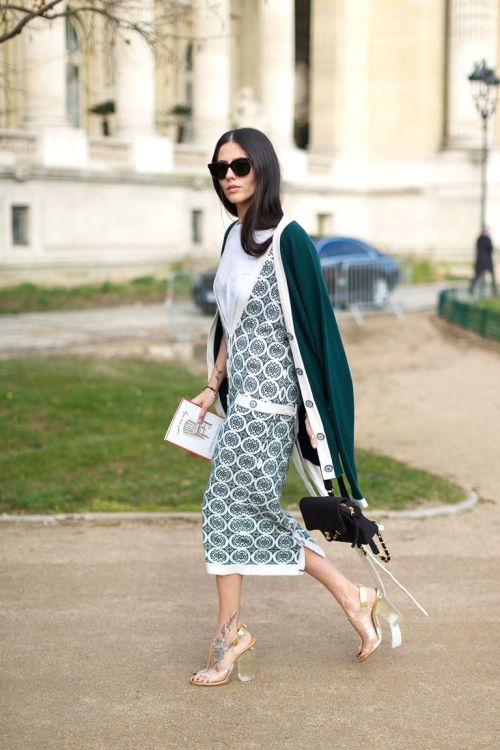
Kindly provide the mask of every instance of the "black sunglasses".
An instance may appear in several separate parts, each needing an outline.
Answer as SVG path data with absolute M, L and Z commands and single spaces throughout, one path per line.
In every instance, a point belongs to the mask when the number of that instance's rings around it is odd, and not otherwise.
M 218 161 L 210 163 L 207 165 L 213 178 L 220 180 L 226 177 L 228 169 L 231 168 L 234 174 L 239 177 L 248 175 L 251 169 L 251 163 L 252 161 L 250 157 L 240 157 L 229 163 L 226 161 Z

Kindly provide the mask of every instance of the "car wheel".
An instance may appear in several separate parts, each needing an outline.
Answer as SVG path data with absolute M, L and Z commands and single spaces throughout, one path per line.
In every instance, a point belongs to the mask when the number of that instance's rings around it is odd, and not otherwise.
M 381 277 L 374 280 L 372 290 L 372 301 L 374 305 L 379 308 L 385 307 L 389 301 L 390 293 L 389 287 L 386 279 Z

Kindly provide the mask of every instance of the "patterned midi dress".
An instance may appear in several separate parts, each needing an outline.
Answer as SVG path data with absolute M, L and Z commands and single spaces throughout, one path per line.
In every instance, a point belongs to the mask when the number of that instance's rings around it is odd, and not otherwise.
M 304 569 L 304 545 L 324 556 L 324 551 L 311 538 L 308 533 L 280 504 L 280 498 L 290 461 L 297 429 L 296 416 L 300 393 L 280 302 L 271 245 L 258 271 L 249 296 L 235 325 L 224 327 L 227 351 L 228 403 L 226 417 L 217 439 L 211 473 L 202 503 L 203 541 L 207 572 L 215 574 L 301 574 Z

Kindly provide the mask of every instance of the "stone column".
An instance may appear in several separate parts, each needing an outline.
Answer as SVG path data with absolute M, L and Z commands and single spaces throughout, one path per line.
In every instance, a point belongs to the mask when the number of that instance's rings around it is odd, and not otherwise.
M 311 5 L 311 90 L 309 151 L 316 154 L 333 155 L 335 148 L 336 111 L 338 106 L 339 72 L 337 63 L 338 49 L 339 0 L 332 0 L 328 2 L 324 0 L 312 0 Z
M 193 118 L 194 142 L 212 151 L 218 139 L 230 126 L 230 76 L 231 54 L 230 29 L 230 0 L 213 0 L 209 3 L 204 0 L 193 0 L 193 33 L 194 37 L 193 62 Z
M 473 103 L 468 76 L 472 70 L 475 62 L 480 62 L 484 57 L 490 66 L 496 67 L 497 59 L 497 39 L 498 5 L 497 0 L 450 0 L 449 5 L 448 30 L 449 41 L 448 64 L 447 130 L 446 145 L 450 148 L 458 148 L 477 147 L 480 143 L 481 119 Z
M 48 127 L 64 127 L 69 125 L 66 115 L 66 53 L 65 20 L 60 18 L 52 21 L 40 19 L 34 20 L 23 30 L 22 37 L 24 47 L 25 63 L 23 128 L 36 131 Z
M 171 170 L 173 166 L 173 147 L 170 140 L 157 134 L 155 128 L 155 63 L 153 51 L 149 45 L 139 33 L 132 31 L 126 33 L 126 42 L 122 33 L 117 43 L 116 66 L 117 73 L 116 90 L 116 130 L 118 136 L 130 142 L 133 166 L 139 171 L 150 172 L 163 172 Z M 141 0 L 141 3 L 131 3 L 128 12 L 128 20 L 152 31 L 155 23 L 154 0 Z
M 293 0 L 259 0 L 260 40 L 260 76 L 261 98 L 267 123 L 266 133 L 277 149 L 281 151 L 293 147 L 295 63 L 294 37 L 295 31 L 294 6 Z
M 125 136 L 150 135 L 154 133 L 155 79 L 155 67 L 152 49 L 138 33 L 131 31 L 121 33 L 117 41 L 116 52 L 116 126 L 117 134 Z M 128 21 L 144 25 L 154 24 L 154 0 L 141 0 L 141 3 L 135 3 L 130 6 Z

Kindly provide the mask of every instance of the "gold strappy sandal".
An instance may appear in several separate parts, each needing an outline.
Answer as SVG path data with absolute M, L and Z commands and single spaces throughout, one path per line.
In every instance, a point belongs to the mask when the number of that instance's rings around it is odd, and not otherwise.
M 252 638 L 250 642 L 235 658 L 232 665 L 225 670 L 220 670 L 228 673 L 222 679 L 215 681 L 207 681 L 203 682 L 194 680 L 195 675 L 202 671 L 210 669 L 212 650 L 212 645 L 209 649 L 207 665 L 193 674 L 190 679 L 191 684 L 198 686 L 220 686 L 228 683 L 234 670 L 235 665 L 238 664 L 238 678 L 242 681 L 249 681 L 255 679 L 255 649 L 256 639 Z M 235 636 L 231 642 L 231 646 L 236 646 L 244 634 L 248 632 L 246 624 L 239 625 L 239 627 Z
M 358 662 L 364 661 L 378 649 L 382 642 L 382 630 L 379 623 L 377 611 L 378 606 L 383 597 L 379 589 L 375 588 L 376 595 L 371 613 L 371 621 L 377 636 L 377 640 L 369 652 L 362 656 L 361 655 L 363 644 L 363 642 L 360 643 L 360 648 L 356 657 Z M 360 604 L 360 608 L 367 608 L 369 605 L 366 587 L 359 584 L 358 585 Z

